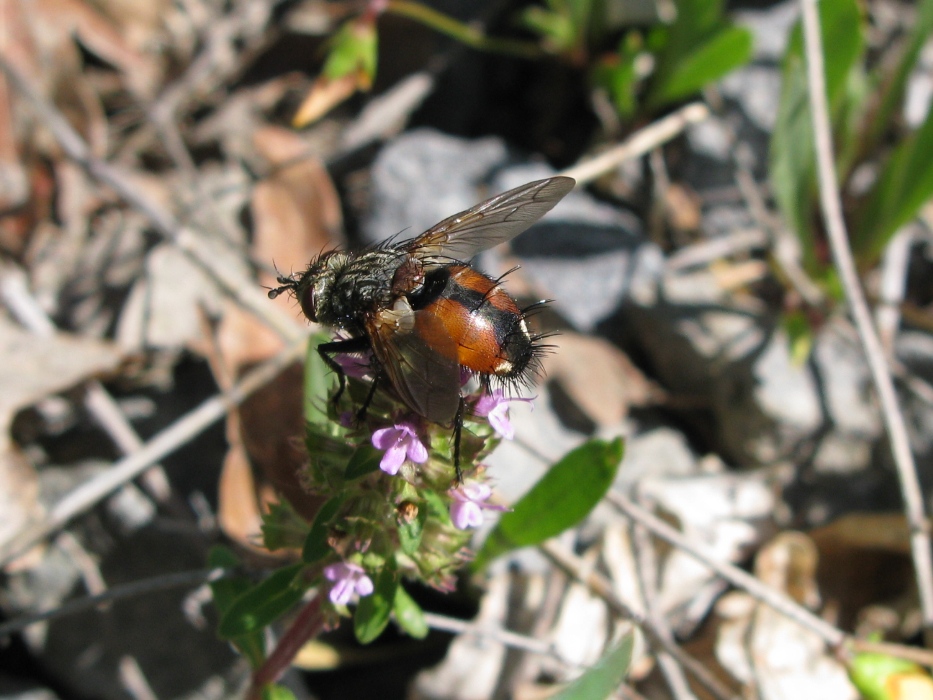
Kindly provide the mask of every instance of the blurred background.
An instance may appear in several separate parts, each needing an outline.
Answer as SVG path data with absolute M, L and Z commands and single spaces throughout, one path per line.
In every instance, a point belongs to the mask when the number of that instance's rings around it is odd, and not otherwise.
M 557 332 L 530 404 L 511 405 L 516 434 L 487 460 L 501 503 L 514 503 L 566 452 L 592 438 L 626 438 L 625 454 L 609 495 L 583 523 L 545 547 L 514 551 L 479 574 L 464 573 L 453 593 L 411 587 L 433 630 L 419 641 L 391 627 L 376 643 L 363 646 L 346 624 L 306 645 L 283 682 L 299 698 L 542 698 L 596 663 L 632 625 L 640 631 L 620 698 L 930 698 L 933 685 L 921 667 L 904 661 L 865 682 L 854 657 L 831 648 L 845 639 L 889 641 L 884 660 L 923 656 L 933 617 L 928 541 L 909 537 L 925 525 L 933 468 L 933 243 L 932 0 L 821 0 L 819 10 L 836 188 L 852 254 L 879 341 L 874 354 L 895 386 L 900 414 L 880 402 L 820 211 L 804 45 L 797 2 L 690 0 L 425 0 L 0 0 L 0 697 L 35 700 L 243 697 L 250 666 L 219 636 L 206 582 L 208 550 L 220 542 L 236 550 L 256 577 L 291 560 L 261 546 L 262 514 L 282 498 L 308 519 L 320 504 L 300 483 L 303 424 L 302 361 L 309 325 L 291 297 L 266 298 L 278 275 L 297 273 L 324 250 L 370 246 L 398 233 L 406 238 L 505 189 L 565 171 L 578 177 L 579 187 L 528 232 L 476 261 L 493 278 L 520 264 L 505 285 L 521 301 L 555 300 L 533 320 L 537 332 Z M 740 567 L 825 626 L 792 621 L 653 531 L 639 513 L 657 515 L 715 562 Z M 23 617 L 116 589 L 125 596 L 24 627 Z

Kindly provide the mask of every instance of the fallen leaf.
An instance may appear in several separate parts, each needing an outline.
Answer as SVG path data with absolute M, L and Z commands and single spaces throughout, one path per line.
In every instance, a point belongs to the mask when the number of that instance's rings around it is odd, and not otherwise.
M 658 401 L 661 394 L 660 388 L 650 382 L 618 347 L 604 339 L 567 332 L 548 340 L 548 344 L 555 346 L 555 351 L 544 357 L 543 366 L 546 375 L 549 379 L 559 382 L 562 388 L 596 425 L 602 427 L 618 425 L 627 415 L 631 407 L 645 406 Z

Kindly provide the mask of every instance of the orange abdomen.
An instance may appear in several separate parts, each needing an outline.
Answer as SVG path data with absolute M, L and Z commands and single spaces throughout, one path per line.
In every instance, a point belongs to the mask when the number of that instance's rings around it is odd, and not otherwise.
M 421 307 L 421 312 L 431 315 L 431 323 L 418 323 L 417 328 L 422 337 L 434 350 L 457 360 L 460 365 L 474 372 L 508 378 L 518 376 L 527 366 L 533 355 L 533 343 L 522 312 L 513 298 L 489 277 L 465 265 L 452 265 L 430 273 L 436 277 L 441 274 L 446 275 L 446 284 L 435 278 L 435 289 L 441 290 L 436 296 Z

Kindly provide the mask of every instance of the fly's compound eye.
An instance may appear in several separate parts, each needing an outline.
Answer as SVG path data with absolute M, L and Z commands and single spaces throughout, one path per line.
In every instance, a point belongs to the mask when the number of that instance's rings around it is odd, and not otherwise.
M 313 285 L 309 285 L 299 294 L 299 301 L 302 311 L 309 320 L 316 323 L 318 319 L 317 319 L 315 311 L 315 294 Z

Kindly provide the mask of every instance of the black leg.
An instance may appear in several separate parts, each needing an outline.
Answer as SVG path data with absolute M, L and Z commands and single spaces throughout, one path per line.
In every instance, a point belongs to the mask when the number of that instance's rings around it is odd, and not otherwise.
M 361 423 L 365 420 L 368 409 L 372 401 L 379 383 L 382 377 L 381 372 L 377 371 L 374 376 L 367 396 L 363 404 L 356 414 L 357 421 Z
M 463 481 L 460 465 L 460 455 L 461 437 L 463 426 L 463 419 L 465 407 L 464 397 L 460 396 L 459 403 L 454 423 L 454 463 L 456 475 L 456 484 L 461 485 Z
M 353 338 L 323 343 L 317 347 L 318 353 L 327 366 L 337 375 L 339 383 L 339 389 L 331 401 L 336 405 L 345 389 L 346 385 L 346 378 L 345 373 L 341 366 L 334 360 L 333 355 L 340 354 L 346 354 L 371 350 L 371 346 L 368 339 L 364 337 Z

